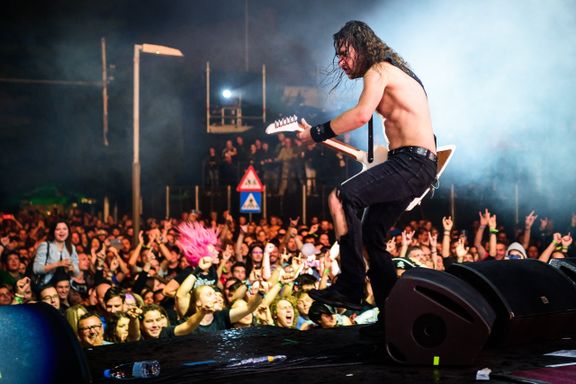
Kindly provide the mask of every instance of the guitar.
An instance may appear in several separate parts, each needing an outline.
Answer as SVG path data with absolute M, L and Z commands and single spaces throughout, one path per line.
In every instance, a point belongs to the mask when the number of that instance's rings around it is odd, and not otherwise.
M 370 168 L 387 160 L 388 151 L 386 147 L 379 145 L 374 145 L 374 158 L 372 162 L 368 162 L 368 156 L 366 152 L 341 141 L 334 139 L 327 139 L 321 143 L 352 158 L 361 164 L 362 170 L 342 183 L 343 184 Z M 277 120 L 267 126 L 265 130 L 266 134 L 275 134 L 283 132 L 300 132 L 304 130 L 298 123 L 298 117 L 294 115 L 281 119 Z M 437 148 L 437 181 L 441 177 L 455 150 L 455 145 L 445 145 Z M 416 206 L 421 204 L 422 199 L 430 192 L 431 186 L 420 196 L 414 199 L 405 210 L 410 211 Z

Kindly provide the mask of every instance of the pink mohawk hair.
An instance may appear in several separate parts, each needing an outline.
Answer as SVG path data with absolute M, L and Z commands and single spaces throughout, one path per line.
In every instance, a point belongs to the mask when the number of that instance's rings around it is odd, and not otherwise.
M 196 267 L 200 259 L 207 256 L 212 257 L 212 254 L 208 248 L 211 245 L 217 249 L 219 231 L 211 228 L 205 228 L 203 225 L 196 222 L 183 222 L 177 227 L 178 231 L 178 236 L 176 243 L 182 251 L 187 260 L 191 266 Z

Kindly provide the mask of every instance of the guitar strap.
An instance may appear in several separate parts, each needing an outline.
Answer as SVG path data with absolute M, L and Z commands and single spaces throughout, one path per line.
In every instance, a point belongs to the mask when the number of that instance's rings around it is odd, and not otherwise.
M 372 163 L 374 159 L 373 148 L 373 116 L 369 119 L 368 126 L 368 163 Z

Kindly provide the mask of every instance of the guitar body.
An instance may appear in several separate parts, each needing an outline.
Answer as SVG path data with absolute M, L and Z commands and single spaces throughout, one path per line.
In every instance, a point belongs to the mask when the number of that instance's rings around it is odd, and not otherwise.
M 357 174 L 344 181 L 342 185 L 363 172 L 387 160 L 388 156 L 388 151 L 386 147 L 378 145 L 374 146 L 374 158 L 373 162 L 368 162 L 368 158 L 367 153 L 348 144 L 338 140 L 332 139 L 328 139 L 321 143 L 329 147 L 351 157 L 362 165 L 362 170 Z M 291 116 L 274 122 L 267 127 L 265 131 L 267 134 L 271 134 L 283 132 L 299 132 L 304 130 L 298 125 L 298 120 L 296 116 Z M 451 159 L 455 150 L 455 145 L 445 145 L 437 148 L 437 155 L 438 159 L 437 166 L 437 182 Z M 410 211 L 415 207 L 420 204 L 423 198 L 430 192 L 431 186 L 419 197 L 413 200 L 405 210 Z

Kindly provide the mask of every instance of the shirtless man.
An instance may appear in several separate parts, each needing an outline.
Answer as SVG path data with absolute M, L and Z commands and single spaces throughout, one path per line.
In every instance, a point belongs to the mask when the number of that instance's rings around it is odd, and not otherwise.
M 371 168 L 340 185 L 329 196 L 329 204 L 340 249 L 342 272 L 335 284 L 325 290 L 314 290 L 309 293 L 312 298 L 333 306 L 357 309 L 363 298 L 366 272 L 363 254 L 363 245 L 366 250 L 369 267 L 368 274 L 380 312 L 378 325 L 383 326 L 385 300 L 397 279 L 395 266 L 386 250 L 386 236 L 389 229 L 414 198 L 419 196 L 434 183 L 436 176 L 436 144 L 431 122 L 427 96 L 422 84 L 400 56 L 378 38 L 369 26 L 360 21 L 349 21 L 334 37 L 337 65 L 341 70 L 338 81 L 344 74 L 351 79 L 363 78 L 364 86 L 357 105 L 329 121 L 312 127 L 303 120 L 299 123 L 304 130 L 298 136 L 305 142 L 319 142 L 364 126 L 376 111 L 385 119 L 384 132 L 389 142 L 389 152 L 387 161 Z M 358 217 L 366 207 L 363 218 Z

